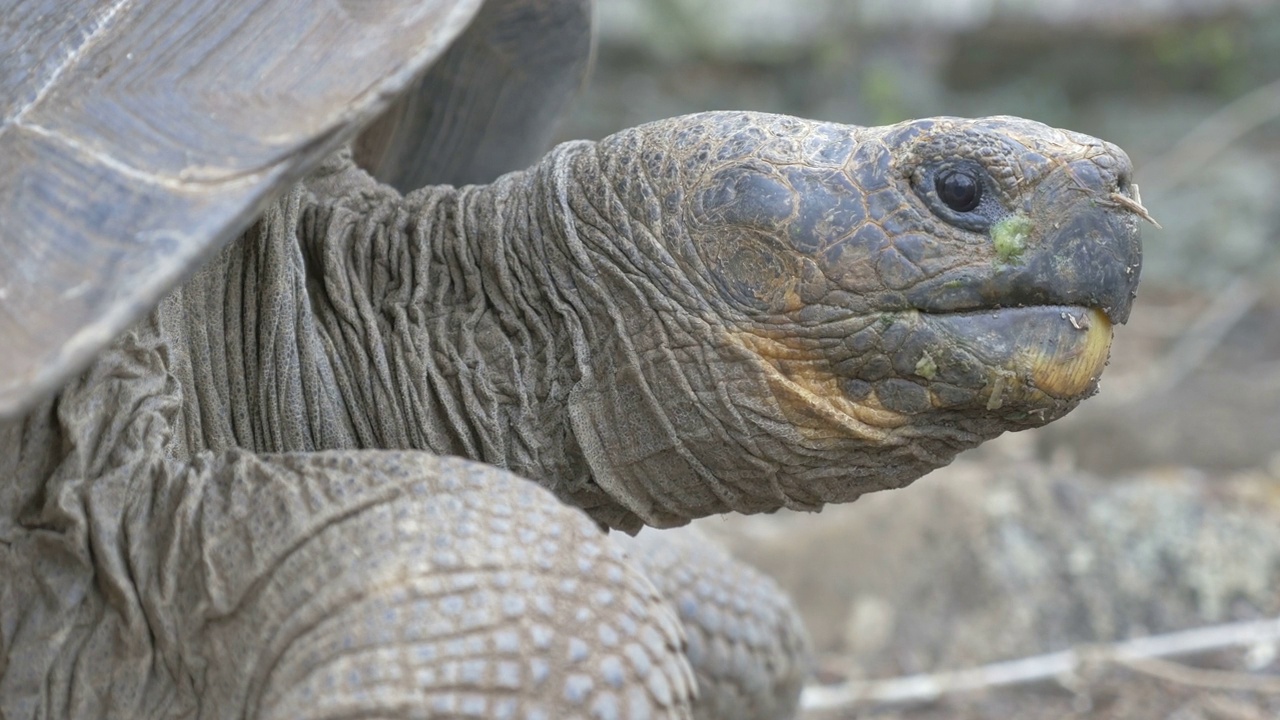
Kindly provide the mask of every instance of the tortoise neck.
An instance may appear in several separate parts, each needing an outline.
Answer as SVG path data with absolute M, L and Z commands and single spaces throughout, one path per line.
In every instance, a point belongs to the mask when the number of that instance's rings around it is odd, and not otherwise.
M 590 299 L 579 292 L 582 277 L 590 272 L 587 257 L 573 249 L 573 224 L 566 219 L 559 195 L 569 157 L 589 151 L 592 143 L 574 143 L 558 147 L 530 170 L 506 174 L 489 185 L 423 189 L 405 197 L 430 247 L 431 270 L 424 282 L 432 294 L 418 305 L 435 315 L 420 333 L 422 345 L 432 345 L 428 386 L 433 400 L 450 411 L 436 423 L 453 425 L 453 436 L 466 447 L 430 445 L 425 449 L 462 454 L 507 468 L 552 490 L 561 500 L 582 508 L 604 523 L 615 524 L 620 507 L 591 479 L 590 470 L 568 422 L 570 395 L 589 365 L 591 328 L 583 326 L 593 315 Z
M 521 286 L 536 288 L 543 312 L 566 349 L 554 403 L 554 421 L 574 459 L 574 475 L 542 480 L 562 498 L 587 510 L 597 521 L 632 533 L 645 524 L 661 527 L 685 524 L 692 518 L 738 509 L 775 509 L 784 503 L 769 484 L 758 482 L 759 464 L 748 457 L 729 483 L 717 476 L 732 448 L 735 429 L 725 426 L 726 382 L 747 388 L 760 377 L 679 257 L 689 240 L 678 217 L 658 201 L 682 191 L 679 179 L 648 177 L 636 172 L 632 160 L 644 154 L 632 129 L 600 143 L 575 142 L 558 146 L 530 171 L 506 176 L 483 190 L 464 190 L 464 205 L 475 202 L 488 209 L 474 216 L 488 218 L 489 228 L 470 224 L 470 242 L 504 247 L 507 258 L 520 257 Z
M 488 186 L 426 187 L 402 196 L 376 183 L 348 161 L 327 176 L 323 171 L 307 181 L 312 198 L 298 232 L 307 264 L 307 286 L 340 400 L 357 447 L 408 448 L 468 457 L 501 466 L 536 481 L 605 522 L 617 525 L 617 504 L 595 484 L 568 422 L 568 403 L 589 352 L 582 318 L 591 316 L 589 300 L 575 290 L 586 272 L 564 237 L 573 227 L 560 219 L 551 178 L 572 154 L 587 151 L 589 144 L 562 146 L 532 170 L 505 175 Z
M 670 326 L 693 324 L 713 335 L 720 331 L 705 320 L 678 320 L 700 304 L 688 282 L 682 282 L 671 250 L 685 239 L 649 223 L 617 195 L 616 183 L 625 179 L 596 142 L 575 142 L 559 145 L 528 171 L 505 175 L 488 186 L 463 188 L 425 224 L 432 228 L 462 228 L 434 235 L 435 255 L 455 258 L 443 264 L 455 275 L 473 278 L 458 316 L 489 349 L 484 369 L 475 373 L 476 382 L 511 383 L 512 416 L 500 426 L 530 450 L 523 456 L 472 455 L 529 476 L 608 526 L 634 532 L 646 523 L 660 526 L 681 525 L 693 517 L 730 510 L 739 491 L 725 487 L 686 446 L 687 438 L 707 435 L 712 419 L 699 409 L 699 399 L 718 383 L 716 372 L 680 363 L 679 348 L 696 346 L 696 341 Z M 709 353 L 690 361 L 693 366 L 719 364 Z M 438 278 L 434 283 L 458 283 L 454 278 Z M 434 336 L 469 337 L 456 331 Z M 664 187 L 650 188 L 660 198 Z

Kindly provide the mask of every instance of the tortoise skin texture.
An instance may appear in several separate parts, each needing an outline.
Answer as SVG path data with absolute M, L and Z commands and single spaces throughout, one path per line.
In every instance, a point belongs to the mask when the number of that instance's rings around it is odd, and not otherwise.
M 685 653 L 693 670 L 698 696 L 694 704 L 694 720 L 721 720 L 731 718 L 788 718 L 796 711 L 796 701 L 810 672 L 811 650 L 807 633 L 789 599 L 773 580 L 736 560 L 694 526 L 680 532 L 644 531 L 633 537 L 622 534 L 613 535 L 643 573 L 674 608 L 686 635 Z
M 5 717 L 691 717 L 695 684 L 677 615 L 599 527 L 673 526 L 712 512 L 808 509 L 906 483 L 992 435 L 1052 421 L 1096 389 L 1098 360 L 1080 380 L 1046 389 L 1034 373 L 1081 356 L 1083 344 L 1126 316 L 1140 264 L 1136 215 L 1114 197 L 1128 192 L 1128 160 L 1114 145 L 1019 119 L 928 119 L 885 128 L 858 128 L 752 113 L 707 113 L 640 126 L 598 142 L 562 144 L 530 171 L 508 174 L 487 186 L 425 188 L 405 196 L 372 180 L 343 152 L 332 157 L 91 363 L 86 372 L 0 432 L 0 706 Z M 945 216 L 928 177 L 959 162 L 978 169 L 990 201 L 983 218 Z M 1000 257 L 991 238 L 995 224 L 1012 215 L 1028 219 L 1018 258 Z M 1048 347 L 1048 360 L 1024 361 L 1028 343 Z

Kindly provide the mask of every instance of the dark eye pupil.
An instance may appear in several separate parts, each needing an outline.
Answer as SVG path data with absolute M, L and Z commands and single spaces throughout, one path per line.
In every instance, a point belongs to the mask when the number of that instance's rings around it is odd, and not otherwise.
M 981 186 L 975 178 L 967 172 L 959 170 L 944 170 L 937 175 L 935 183 L 938 196 L 949 208 L 957 212 L 969 212 L 977 207 L 981 198 Z

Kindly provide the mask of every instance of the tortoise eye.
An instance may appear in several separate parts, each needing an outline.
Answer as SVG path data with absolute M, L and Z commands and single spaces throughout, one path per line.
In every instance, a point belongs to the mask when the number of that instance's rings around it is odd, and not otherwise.
M 938 173 L 935 179 L 935 189 L 938 196 L 947 207 L 957 212 L 969 212 L 977 208 L 980 202 L 982 193 L 982 185 L 973 175 L 963 170 L 949 169 Z

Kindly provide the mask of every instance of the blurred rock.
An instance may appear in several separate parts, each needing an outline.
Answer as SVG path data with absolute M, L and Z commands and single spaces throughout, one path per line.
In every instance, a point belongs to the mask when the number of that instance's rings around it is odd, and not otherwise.
M 1150 470 L 1119 480 L 1103 480 L 1068 466 L 1056 467 L 1032 461 L 960 461 L 902 490 L 870 495 L 849 506 L 832 507 L 819 514 L 781 514 L 775 517 L 741 517 L 703 521 L 701 528 L 728 541 L 734 553 L 766 571 L 791 592 L 808 623 L 818 651 L 840 655 L 841 671 L 851 676 L 880 677 L 961 667 L 1216 623 L 1280 615 L 1280 479 L 1260 472 L 1217 478 L 1189 469 Z

